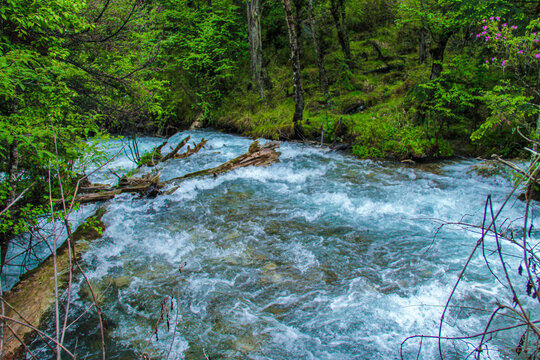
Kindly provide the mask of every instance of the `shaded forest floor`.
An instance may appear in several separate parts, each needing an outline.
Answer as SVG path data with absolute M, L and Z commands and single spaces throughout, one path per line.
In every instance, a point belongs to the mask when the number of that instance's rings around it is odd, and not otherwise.
M 339 48 L 336 44 L 325 53 L 325 63 L 330 83 L 330 102 L 326 99 L 318 84 L 319 73 L 313 53 L 304 54 L 303 64 L 312 64 L 303 68 L 302 72 L 306 103 L 303 124 L 306 140 L 321 142 L 342 149 L 347 149 L 360 158 L 381 158 L 422 161 L 450 157 L 454 155 L 489 156 L 499 150 L 498 138 L 508 135 L 503 130 L 492 139 L 474 144 L 469 137 L 482 121 L 475 113 L 467 121 L 421 120 L 421 102 L 417 95 L 423 84 L 429 81 L 431 62 L 429 57 L 425 63 L 419 63 L 416 43 L 402 43 L 395 38 L 399 35 L 395 29 L 381 28 L 373 33 L 355 34 L 351 42 L 355 65 L 353 69 L 348 68 Z M 290 67 L 281 63 L 277 58 L 284 55 L 276 54 L 276 59 L 269 59 L 267 70 L 271 84 L 266 93 L 268 99 L 263 103 L 251 88 L 250 78 L 243 79 L 212 113 L 205 125 L 250 137 L 287 140 L 292 138 L 294 133 L 292 121 L 294 106 L 292 77 Z M 447 58 L 459 55 L 459 43 L 449 47 Z

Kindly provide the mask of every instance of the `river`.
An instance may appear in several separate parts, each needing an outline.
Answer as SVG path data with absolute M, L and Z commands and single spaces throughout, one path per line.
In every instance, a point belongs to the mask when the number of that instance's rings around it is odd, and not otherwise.
M 439 227 L 441 221 L 481 224 L 486 198 L 490 193 L 497 209 L 512 190 L 512 182 L 504 175 L 481 177 L 474 170 L 481 162 L 470 159 L 451 160 L 418 166 L 393 162 L 363 160 L 321 148 L 295 143 L 282 143 L 280 162 L 265 168 L 245 168 L 215 177 L 185 180 L 175 193 L 151 199 L 125 194 L 109 201 L 103 221 L 108 225 L 101 239 L 95 241 L 82 259 L 88 276 L 99 297 L 106 324 L 107 359 L 132 359 L 145 352 L 154 359 L 299 359 L 399 359 L 401 342 L 414 334 L 436 335 L 444 305 L 465 261 L 478 239 L 478 234 L 458 226 Z M 508 296 L 508 290 L 490 275 L 481 252 L 475 255 L 453 301 L 449 311 L 443 327 L 443 336 L 459 336 L 483 331 L 488 318 L 495 304 Z M 209 140 L 205 149 L 188 159 L 170 161 L 160 166 L 162 181 L 194 171 L 215 166 L 246 152 L 252 139 L 208 131 L 191 131 L 175 135 L 169 142 L 173 147 L 188 134 L 195 142 L 204 137 Z M 71 327 L 65 343 L 83 359 L 96 359 L 101 357 L 99 329 L 93 310 Z M 520 333 L 507 332 L 492 339 L 485 354 L 495 358 L 511 357 Z M 403 357 L 429 359 L 438 356 L 437 341 L 412 339 L 403 346 Z M 79 277 L 72 289 L 71 319 L 83 313 L 90 303 L 87 287 Z M 463 358 L 474 349 L 475 341 L 443 341 L 443 351 L 447 358 Z M 523 216 L 525 206 L 513 196 L 500 217 L 507 225 Z M 522 287 L 517 271 L 520 255 L 506 246 L 512 275 Z M 120 174 L 134 166 L 123 155 L 108 166 Z M 37 338 L 31 346 L 41 359 L 50 357 L 48 351 Z M 140 150 L 149 150 L 163 140 L 147 137 L 139 142 Z M 93 182 L 115 181 L 105 169 L 92 177 Z M 497 273 L 497 254 L 489 254 L 494 245 L 492 238 L 486 244 L 489 259 Z M 161 313 L 164 318 L 153 332 Z M 51 317 L 48 331 L 54 332 Z M 516 232 L 524 220 L 515 223 Z

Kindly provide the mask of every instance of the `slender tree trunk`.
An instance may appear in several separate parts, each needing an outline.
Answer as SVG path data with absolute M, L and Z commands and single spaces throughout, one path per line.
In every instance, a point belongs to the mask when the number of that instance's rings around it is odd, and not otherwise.
M 537 107 L 539 111 L 537 115 L 536 126 L 536 132 L 537 142 L 540 137 L 540 67 L 538 70 L 536 83 L 537 83 L 535 98 L 536 98 L 535 106 Z M 536 141 L 533 145 L 533 150 L 538 151 L 538 146 Z
M 430 34 L 428 30 L 425 25 L 426 21 L 425 17 L 422 15 L 421 22 L 421 28 L 419 34 L 419 63 L 421 64 L 426 62 L 428 57 L 429 49 L 428 39 Z M 426 11 L 425 6 L 425 0 L 421 0 L 420 3 L 421 11 L 424 12 Z
M 344 0 L 331 0 L 330 3 L 331 6 L 330 9 L 336 28 L 339 42 L 345 57 L 346 62 L 348 67 L 352 69 L 354 64 L 353 63 L 351 54 L 350 45 L 347 26 L 346 25 L 346 16 L 344 4 Z
M 318 37 L 318 28 L 314 12 L 313 0 L 308 0 L 308 13 L 311 26 L 311 30 L 313 42 L 316 54 L 319 71 L 319 85 L 324 94 L 327 103 L 330 102 L 329 86 L 324 64 L 323 54 L 322 53 Z
M 294 14 L 295 20 L 295 27 L 298 47 L 300 56 L 303 56 L 302 41 L 302 12 L 305 6 L 305 1 L 303 0 L 292 0 L 292 5 L 294 5 L 295 15 Z
M 437 78 L 441 75 L 443 68 L 444 53 L 448 42 L 452 34 L 447 32 L 446 34 L 441 35 L 435 43 L 435 46 L 430 48 L 430 53 L 432 57 L 432 67 L 431 71 L 430 80 L 433 80 Z
M 426 28 L 422 27 L 419 32 L 419 54 L 418 60 L 420 64 L 427 62 L 427 58 L 429 50 L 429 45 L 428 40 L 429 34 Z
M 8 168 L 8 175 L 7 173 L 8 184 L 10 188 L 9 192 L 8 192 L 5 205 L 7 206 L 15 200 L 16 194 L 17 176 L 19 159 L 18 150 L 18 143 L 16 139 L 9 145 Z M 0 271 L 2 270 L 6 260 L 7 251 L 9 246 L 9 242 L 12 236 L 11 231 L 7 230 L 0 234 Z
M 289 36 L 291 52 L 291 61 L 293 73 L 294 98 L 295 100 L 295 109 L 293 117 L 294 131 L 295 138 L 303 139 L 303 129 L 301 123 L 303 119 L 304 97 L 301 76 L 300 56 L 296 31 L 295 20 L 292 9 L 291 0 L 282 0 L 285 12 Z
M 263 62 L 262 41 L 260 20 L 261 14 L 260 4 L 262 0 L 246 0 L 248 31 L 248 38 L 250 46 L 251 69 L 252 81 L 254 87 L 258 90 L 261 101 L 265 101 L 265 93 L 263 77 Z

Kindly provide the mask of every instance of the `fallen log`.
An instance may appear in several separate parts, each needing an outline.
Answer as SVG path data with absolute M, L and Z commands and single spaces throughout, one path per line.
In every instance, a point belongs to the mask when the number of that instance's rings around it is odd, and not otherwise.
M 196 143 L 193 149 L 192 149 L 188 146 L 187 150 L 185 153 L 179 154 L 175 154 L 171 157 L 177 159 L 181 159 L 186 158 L 196 153 L 197 153 L 206 145 L 207 141 L 203 138 L 197 145 Z
M 159 181 L 160 172 L 156 174 L 150 173 L 139 178 L 133 177 L 123 177 L 119 180 L 118 185 L 114 186 L 99 184 L 79 189 L 81 190 L 77 197 L 77 202 L 84 203 L 109 200 L 122 193 L 130 193 L 134 194 L 139 193 L 145 193 L 152 187 L 159 188 L 164 186 Z
M 365 75 L 373 73 L 388 73 L 391 71 L 396 70 L 401 71 L 404 67 L 404 65 L 402 64 L 390 64 L 384 67 L 371 70 L 367 71 L 364 71 L 363 74 Z
M 10 327 L 6 329 L 3 359 L 15 359 L 20 357 L 24 351 L 24 345 L 17 340 L 27 341 L 33 328 L 37 327 L 43 319 L 43 315 L 54 303 L 54 286 L 53 259 L 52 255 L 37 268 L 25 274 L 19 283 L 2 298 L 6 309 L 5 318 L 13 319 L 17 321 L 6 320 Z M 175 184 L 180 181 L 198 176 L 218 175 L 239 168 L 251 166 L 266 166 L 279 161 L 280 153 L 276 150 L 279 146 L 280 142 L 271 142 L 261 146 L 257 140 L 250 145 L 248 152 L 213 168 L 195 172 L 163 182 L 158 181 L 160 174 L 151 173 L 139 178 L 127 177 L 121 178 L 117 186 L 98 184 L 87 184 L 79 190 L 83 192 L 76 197 L 79 202 L 101 201 L 111 199 L 115 196 L 124 192 L 137 193 L 148 195 L 148 191 L 162 188 L 167 185 Z M 105 208 L 101 208 L 94 218 L 94 226 L 88 227 L 80 226 L 73 235 L 74 252 L 77 257 L 89 247 L 89 241 L 99 238 L 105 226 L 101 221 L 101 217 L 105 212 Z M 59 277 L 58 284 L 60 288 L 65 287 L 69 280 L 69 254 L 67 242 L 58 249 L 56 259 Z M 165 193 L 172 193 L 181 186 L 177 185 Z M 198 151 L 194 148 L 190 151 Z
M 530 168 L 526 171 L 522 169 L 517 165 L 507 160 L 503 159 L 499 156 L 493 153 L 492 158 L 510 168 L 519 174 L 524 178 L 524 181 L 527 185 L 525 191 L 518 195 L 518 199 L 522 201 L 526 201 L 529 199 L 533 200 L 540 201 L 540 193 L 537 189 L 540 185 L 540 176 L 536 166 Z M 526 149 L 532 152 L 536 159 L 535 163 L 538 163 L 539 155 L 537 152 L 527 148 Z
M 168 184 L 194 177 L 211 175 L 215 176 L 238 168 L 252 166 L 267 166 L 275 162 L 279 162 L 279 157 L 280 153 L 275 150 L 280 144 L 280 142 L 276 141 L 271 142 L 262 146 L 260 144 L 256 139 L 250 146 L 248 152 L 224 163 L 216 167 L 187 174 L 180 177 L 174 178 L 165 182 Z M 166 193 L 171 193 L 175 191 L 179 188 L 177 187 L 167 191 Z
M 379 43 L 374 40 L 373 40 L 370 42 L 373 47 L 377 53 L 378 54 L 377 59 L 377 60 L 381 60 L 384 62 L 386 66 L 390 66 L 389 65 L 387 61 L 392 57 L 386 56 L 385 57 L 382 53 L 381 47 L 380 47 Z
M 190 139 L 190 136 L 189 136 L 184 139 L 169 153 L 160 160 L 160 162 L 163 162 L 168 160 L 172 158 L 176 155 L 177 155 L 178 151 L 186 145 Z M 203 138 L 203 140 L 206 144 L 206 142 Z M 188 150 L 189 152 L 189 148 L 188 146 Z
M 258 141 L 254 141 L 250 146 L 248 152 L 234 159 L 228 161 L 214 168 L 197 171 L 163 182 L 159 181 L 160 173 L 149 173 L 140 178 L 130 177 L 125 177 L 121 178 L 116 186 L 97 184 L 90 184 L 80 189 L 80 193 L 77 196 L 77 202 L 84 203 L 109 200 L 120 194 L 125 193 L 140 194 L 148 197 L 152 197 L 162 193 L 161 189 L 168 185 L 174 184 L 175 185 L 180 181 L 194 177 L 211 175 L 215 176 L 238 168 L 252 166 L 267 166 L 275 162 L 278 162 L 280 153 L 275 150 L 280 146 L 280 142 L 271 142 L 261 146 Z M 203 139 L 198 145 L 182 154 L 176 154 L 173 158 L 183 158 L 199 151 L 205 145 L 207 141 Z M 170 194 L 177 190 L 180 186 L 175 186 L 164 193 Z
M 55 284 L 54 259 L 51 255 L 34 269 L 27 272 L 16 285 L 1 298 L 4 303 L 6 323 L 4 338 L 3 355 L 2 359 L 16 359 L 23 358 L 25 346 L 22 342 L 29 343 L 34 328 L 39 328 L 40 324 L 44 319 L 44 314 L 55 304 Z M 93 217 L 89 218 L 87 222 L 81 225 L 73 234 L 72 252 L 69 251 L 68 241 L 58 248 L 56 254 L 57 284 L 59 289 L 65 288 L 69 281 L 69 271 L 73 259 L 70 260 L 70 253 L 78 257 L 90 247 L 90 241 L 100 238 L 106 226 L 101 220 L 107 209 L 99 208 Z

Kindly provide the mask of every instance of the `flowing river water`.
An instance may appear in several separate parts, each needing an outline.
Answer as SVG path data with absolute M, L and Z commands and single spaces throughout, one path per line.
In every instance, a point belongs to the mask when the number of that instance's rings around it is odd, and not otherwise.
M 175 193 L 150 199 L 124 194 L 108 202 L 103 220 L 107 226 L 102 238 L 94 241 L 82 258 L 87 275 L 99 297 L 106 324 L 107 359 L 132 359 L 146 352 L 152 359 L 394 359 L 400 357 L 400 344 L 406 337 L 417 334 L 436 335 L 445 301 L 479 235 L 455 226 L 439 228 L 438 220 L 481 224 L 486 198 L 491 193 L 496 209 L 512 190 L 511 180 L 501 175 L 482 177 L 473 172 L 478 160 L 462 159 L 417 166 L 391 162 L 361 160 L 325 149 L 294 143 L 282 143 L 280 162 L 264 168 L 243 168 L 215 177 L 194 178 L 183 182 Z M 474 257 L 452 304 L 463 306 L 450 308 L 443 330 L 443 336 L 456 336 L 483 331 L 489 314 L 472 308 L 494 309 L 496 299 L 505 299 L 508 291 L 489 274 L 481 253 Z M 206 131 L 191 131 L 175 135 L 169 142 L 172 147 L 189 134 L 195 142 L 204 137 L 210 141 L 201 152 L 185 160 L 172 160 L 160 166 L 162 181 L 220 164 L 246 152 L 252 139 Z M 102 358 L 98 323 L 92 309 L 71 328 L 65 342 L 84 359 Z M 428 359 L 438 356 L 437 341 L 412 339 L 403 346 L 403 358 L 423 358 Z M 87 288 L 80 277 L 72 288 L 72 320 L 82 314 L 91 303 Z M 510 358 L 516 334 L 506 332 L 490 341 L 491 358 Z M 443 341 L 443 350 L 447 358 L 463 358 L 475 347 L 465 342 Z M 513 196 L 500 217 L 513 220 L 523 217 L 524 205 Z M 109 165 L 119 173 L 133 166 L 124 155 Z M 139 141 L 140 150 L 149 150 L 163 140 L 148 137 Z M 31 346 L 43 359 L 51 355 L 38 339 Z M 97 182 L 111 181 L 104 170 L 91 179 Z M 510 248 L 511 273 L 517 273 L 518 259 L 512 260 Z M 52 314 L 49 331 L 54 332 Z M 161 315 L 163 319 L 153 331 Z

